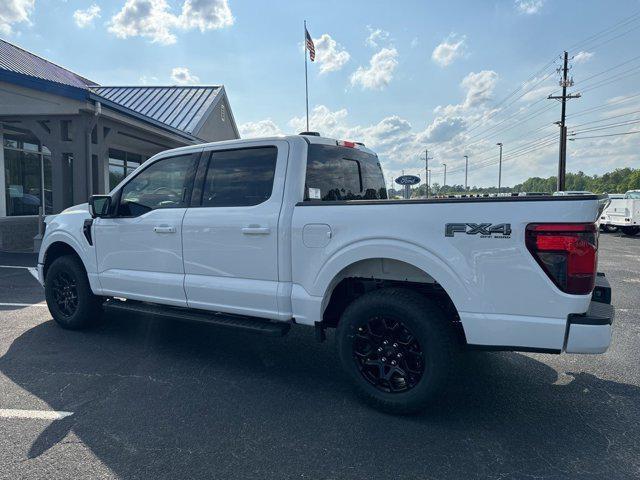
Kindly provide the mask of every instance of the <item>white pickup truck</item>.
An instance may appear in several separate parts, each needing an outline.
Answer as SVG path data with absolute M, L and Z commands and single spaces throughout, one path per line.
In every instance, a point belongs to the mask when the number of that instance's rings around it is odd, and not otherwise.
M 295 325 L 313 326 L 319 340 L 324 340 L 326 329 L 336 329 L 337 350 L 343 367 L 363 397 L 381 409 L 398 413 L 418 410 L 441 391 L 458 352 L 470 348 L 561 353 L 603 353 L 610 344 L 613 314 L 608 283 L 597 271 L 598 234 L 594 222 L 599 214 L 597 196 L 548 196 L 388 200 L 378 157 L 360 143 L 334 140 L 309 134 L 249 140 L 236 140 L 174 149 L 150 158 L 111 192 L 48 218 L 37 267 L 52 317 L 64 328 L 80 328 L 93 324 L 103 309 L 145 313 L 281 335 Z

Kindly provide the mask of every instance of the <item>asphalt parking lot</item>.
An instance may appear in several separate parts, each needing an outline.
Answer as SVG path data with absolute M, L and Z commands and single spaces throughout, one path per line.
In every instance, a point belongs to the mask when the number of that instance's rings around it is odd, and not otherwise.
M 69 332 L 56 327 L 43 303 L 43 292 L 27 268 L 0 268 L 0 478 L 141 478 L 370 479 L 569 478 L 640 478 L 640 235 L 632 238 L 611 234 L 601 236 L 600 265 L 612 284 L 616 314 L 613 346 L 606 355 L 592 356 L 503 353 L 475 353 L 466 355 L 453 386 L 436 406 L 415 417 L 394 417 L 371 410 L 355 399 L 334 355 L 332 338 L 322 345 L 315 342 L 312 331 L 300 327 L 282 340 L 197 325 L 141 317 L 111 316 L 100 327 L 86 332 Z M 30 257 L 4 257 L 5 261 L 28 267 Z

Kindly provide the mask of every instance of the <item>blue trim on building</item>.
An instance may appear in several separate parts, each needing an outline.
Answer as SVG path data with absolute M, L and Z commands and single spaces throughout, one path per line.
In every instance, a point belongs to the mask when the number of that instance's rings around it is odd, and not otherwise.
M 60 96 L 77 100 L 87 100 L 89 92 L 84 89 L 54 82 L 2 69 L 0 69 L 0 81 L 15 84 L 23 87 L 42 91 Z

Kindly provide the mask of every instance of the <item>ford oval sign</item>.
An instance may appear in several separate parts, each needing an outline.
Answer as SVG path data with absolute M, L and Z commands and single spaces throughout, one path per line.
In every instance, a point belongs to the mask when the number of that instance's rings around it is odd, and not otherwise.
M 400 185 L 415 185 L 419 183 L 420 183 L 420 179 L 418 176 L 412 175 L 403 175 L 397 178 L 396 178 L 395 182 Z

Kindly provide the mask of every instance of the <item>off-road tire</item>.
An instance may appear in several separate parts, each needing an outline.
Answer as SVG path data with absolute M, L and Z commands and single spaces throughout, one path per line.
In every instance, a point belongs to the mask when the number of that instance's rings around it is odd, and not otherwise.
M 401 288 L 387 288 L 369 292 L 353 301 L 346 309 L 341 317 L 336 334 L 337 349 L 342 366 L 352 381 L 358 394 L 367 402 L 375 408 L 392 414 L 409 414 L 421 411 L 433 400 L 442 393 L 451 375 L 459 346 L 455 332 L 442 309 L 432 300 L 416 292 Z M 417 340 L 423 353 L 424 369 L 421 377 L 415 385 L 407 391 L 395 392 L 383 391 L 364 376 L 354 354 L 356 337 L 359 328 L 375 317 L 388 317 L 392 319 L 401 319 L 402 323 Z
M 640 226 L 624 226 L 620 227 L 622 232 L 624 235 L 633 236 L 639 233 L 640 231 Z
M 47 304 L 52 317 L 62 328 L 74 330 L 86 328 L 95 325 L 100 319 L 102 310 L 101 305 L 101 298 L 93 294 L 90 287 L 86 272 L 79 258 L 74 255 L 65 255 L 54 260 L 47 270 L 45 281 L 45 295 Z M 65 282 L 68 288 L 64 288 Z

